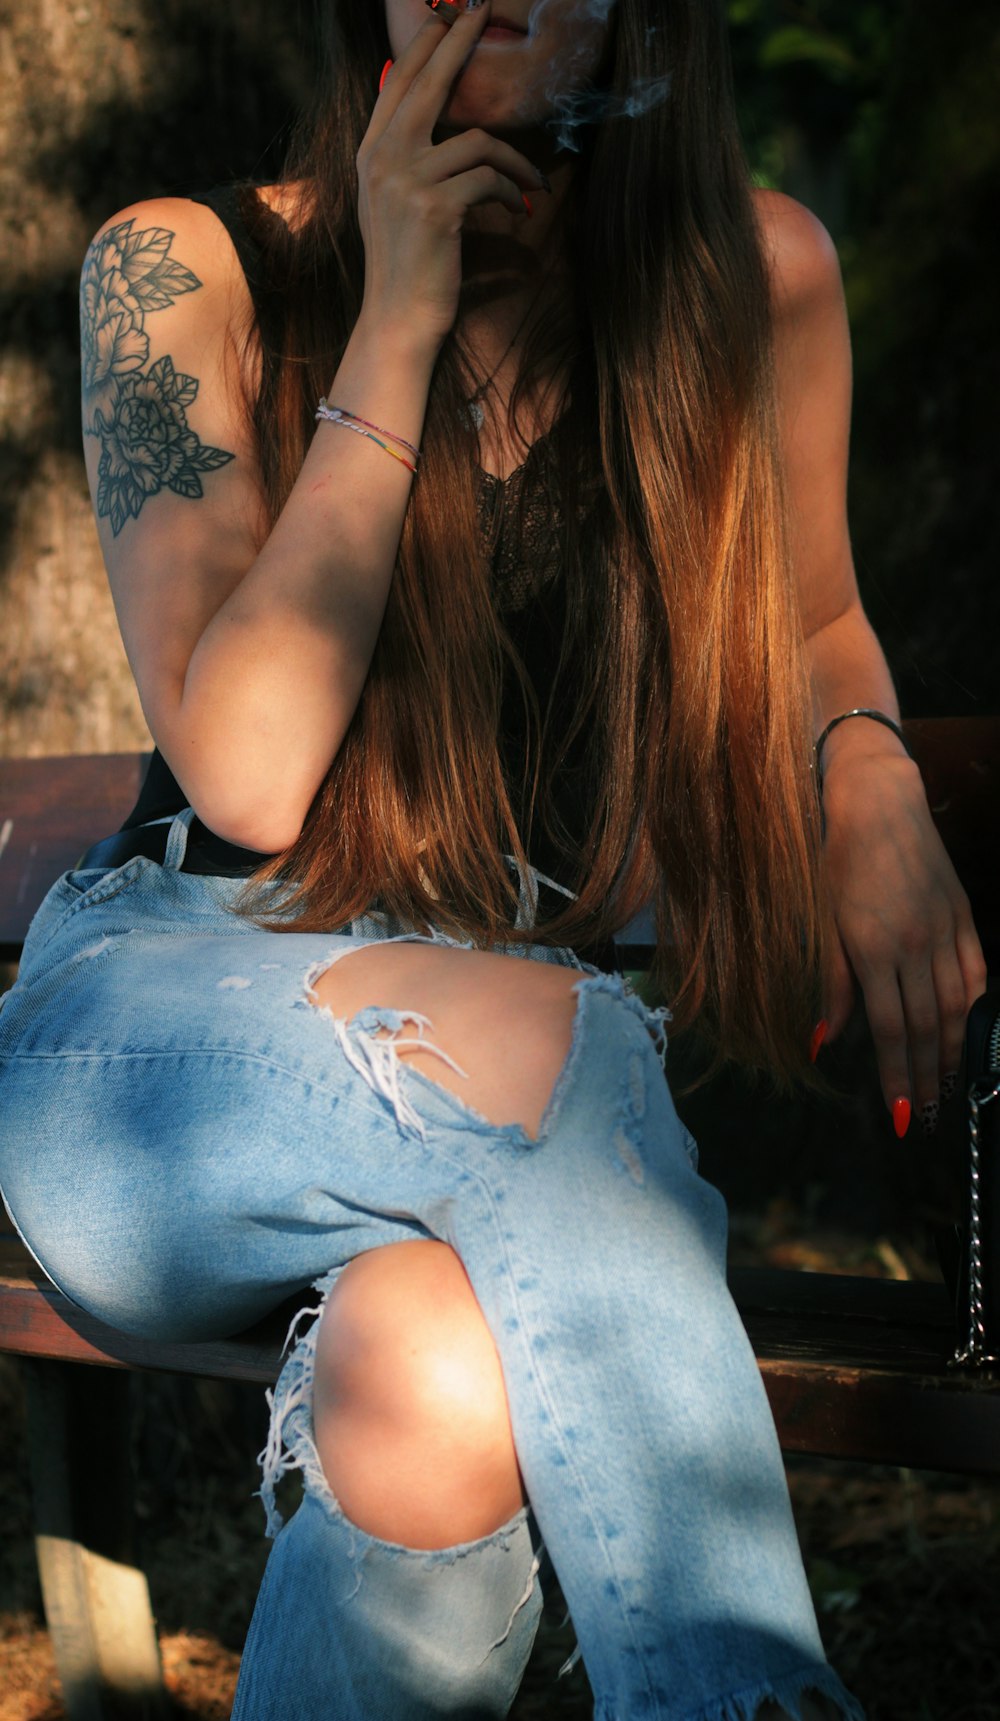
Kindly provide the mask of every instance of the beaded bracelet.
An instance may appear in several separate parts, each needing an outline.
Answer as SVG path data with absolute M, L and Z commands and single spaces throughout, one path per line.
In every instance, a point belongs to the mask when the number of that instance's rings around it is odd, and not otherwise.
M 401 462 L 412 473 L 416 473 L 416 466 L 379 438 L 383 436 L 387 437 L 412 453 L 416 462 L 420 460 L 420 451 L 404 439 L 338 407 L 330 407 L 325 397 L 320 400 L 315 416 L 317 421 L 322 420 L 348 429 L 373 441 L 386 452 Z
M 882 712 L 871 708 L 855 708 L 838 715 L 829 721 L 814 744 L 814 768 L 820 790 L 822 786 L 823 776 L 821 765 L 822 749 L 831 732 L 841 723 L 851 718 L 864 717 L 879 723 L 891 730 L 901 742 L 908 756 L 912 759 L 913 755 L 901 727 L 898 722 Z

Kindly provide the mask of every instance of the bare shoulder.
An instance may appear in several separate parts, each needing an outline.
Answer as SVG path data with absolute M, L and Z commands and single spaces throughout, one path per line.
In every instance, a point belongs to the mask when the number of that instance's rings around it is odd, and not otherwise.
M 100 226 L 87 251 L 83 274 L 101 264 L 118 267 L 130 285 L 138 284 L 143 307 L 148 310 L 168 308 L 175 298 L 200 286 L 216 289 L 224 283 L 231 287 L 242 278 L 242 271 L 225 227 L 210 208 L 187 197 L 162 197 L 135 202 L 114 213 Z
M 87 403 L 87 362 L 98 360 L 98 353 L 88 349 L 88 336 L 101 332 L 101 343 L 106 349 L 113 330 L 116 349 L 115 362 L 119 370 L 124 361 L 133 369 L 138 355 L 148 356 L 151 316 L 169 312 L 172 326 L 200 324 L 208 337 L 211 326 L 229 321 L 235 311 L 245 309 L 247 288 L 236 253 L 222 223 L 210 209 L 187 198 L 165 197 L 136 202 L 116 212 L 98 230 L 85 253 L 81 277 L 81 328 L 84 342 L 85 424 Z
M 185 198 L 157 198 L 130 204 L 109 217 L 92 240 L 83 263 L 80 290 L 83 430 L 97 516 L 115 538 L 160 492 L 195 501 L 203 495 L 207 475 L 231 463 L 246 441 L 232 333 L 244 323 L 250 298 L 240 264 L 224 227 L 209 208 Z
M 752 198 L 759 229 L 771 276 L 772 302 L 776 314 L 802 313 L 820 302 L 841 299 L 842 281 L 839 260 L 834 242 L 822 221 L 804 205 L 786 194 L 766 188 L 754 188 Z

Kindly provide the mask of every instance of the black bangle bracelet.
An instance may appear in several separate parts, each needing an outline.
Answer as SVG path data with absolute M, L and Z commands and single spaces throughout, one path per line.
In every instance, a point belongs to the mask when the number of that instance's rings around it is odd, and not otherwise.
M 829 721 L 814 744 L 814 768 L 820 790 L 822 789 L 823 776 L 821 762 L 822 749 L 828 737 L 839 724 L 853 717 L 865 717 L 881 724 L 889 729 L 897 736 L 908 756 L 912 759 L 913 755 L 899 723 L 882 712 L 871 708 L 856 708 L 840 714 Z

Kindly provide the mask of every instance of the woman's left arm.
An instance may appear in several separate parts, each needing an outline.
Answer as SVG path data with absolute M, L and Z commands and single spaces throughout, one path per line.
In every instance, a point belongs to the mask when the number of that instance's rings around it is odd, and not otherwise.
M 833 963 L 827 1013 L 831 1039 L 850 1013 L 854 976 L 861 988 L 876 1048 L 883 1092 L 899 1134 L 904 1134 L 913 1105 L 927 1131 L 935 1126 L 942 1082 L 958 1070 L 967 1010 L 985 988 L 986 968 L 967 900 L 931 818 L 919 771 L 890 729 L 860 717 L 837 726 L 823 747 L 826 870 L 841 944 Z M 847 521 L 847 475 L 852 383 L 850 338 L 839 263 L 830 234 L 805 207 L 779 193 L 760 191 L 754 196 L 771 267 L 778 405 L 789 508 L 792 558 L 798 586 L 813 690 L 815 735 L 838 713 L 870 706 L 898 719 L 898 707 L 887 663 L 860 603 Z

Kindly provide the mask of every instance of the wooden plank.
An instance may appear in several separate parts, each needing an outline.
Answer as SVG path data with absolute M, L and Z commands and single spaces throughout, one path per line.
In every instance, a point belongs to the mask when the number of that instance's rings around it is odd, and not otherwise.
M 0 960 L 15 960 L 34 911 L 58 875 L 70 868 L 90 844 L 120 827 L 136 800 L 150 755 L 141 753 L 72 756 L 31 759 L 0 759 Z
M 954 1341 L 951 1311 L 942 1286 L 764 1269 L 739 1269 L 731 1274 L 731 1285 L 755 1349 L 784 1450 L 984 1474 L 1000 1474 L 1000 1383 L 949 1367 Z M 0 1282 L 0 1348 L 21 1354 L 108 1366 L 195 1374 L 270 1384 L 276 1377 L 289 1320 L 308 1293 L 296 1298 L 254 1328 L 233 1337 L 192 1344 L 152 1342 L 121 1334 L 88 1316 L 42 1282 L 36 1266 L 8 1242 L 0 1251 L 5 1277 Z
M 952 1367 L 955 1339 L 954 1317 L 944 1286 L 766 1269 L 740 1269 L 730 1273 L 730 1284 L 755 1350 L 784 1451 L 977 1474 L 1000 1475 L 1000 1381 Z
M 235 1337 L 192 1343 L 153 1341 L 118 1332 L 73 1305 L 54 1288 L 0 1279 L 0 1350 L 23 1356 L 47 1358 L 124 1369 L 135 1368 L 272 1384 L 279 1370 L 281 1348 L 293 1310 L 274 1316 Z M 297 1306 L 308 1300 L 305 1292 Z
M 69 1721 L 166 1721 L 168 1711 L 147 1581 L 135 1558 L 131 1449 L 130 1379 L 107 1371 L 76 1369 L 63 1363 L 24 1361 L 37 1557 L 44 1605 Z
M 944 1284 L 890 1281 L 864 1277 L 771 1269 L 745 1268 L 730 1271 L 729 1284 L 758 1354 L 791 1362 L 823 1362 L 832 1358 L 844 1365 L 949 1377 L 949 1362 L 955 1346 L 955 1318 Z
M 117 828 L 136 800 L 150 755 L 138 753 L 0 760 L 0 960 L 15 960 L 32 914 L 54 879 L 73 864 L 87 845 Z M 907 720 L 902 725 L 922 771 L 938 830 L 977 912 L 977 924 L 989 957 L 1000 965 L 1000 897 L 991 860 L 1000 845 L 1000 716 Z M 641 915 L 618 943 L 622 966 L 640 968 L 648 965 L 652 944 L 650 917 Z
M 761 1371 L 784 1452 L 980 1475 L 1000 1476 L 1000 1395 L 995 1384 L 966 1377 L 949 1382 L 940 1376 L 926 1378 L 760 1358 Z
M 261 1324 L 232 1338 L 189 1344 L 152 1341 L 119 1332 L 77 1307 L 52 1285 L 18 1236 L 12 1230 L 0 1230 L 0 1352 L 122 1369 L 134 1368 L 272 1383 L 280 1368 L 280 1353 L 292 1314 L 308 1300 L 308 1291 L 272 1313 Z

